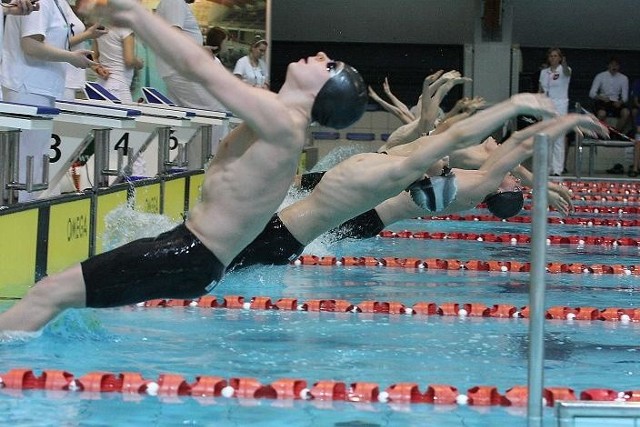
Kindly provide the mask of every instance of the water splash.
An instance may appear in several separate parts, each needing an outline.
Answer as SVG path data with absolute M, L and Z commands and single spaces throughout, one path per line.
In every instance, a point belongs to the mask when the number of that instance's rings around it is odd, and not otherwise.
M 106 229 L 102 237 L 104 248 L 108 250 L 118 247 L 137 239 L 156 236 L 175 227 L 178 223 L 174 220 L 166 216 L 159 214 L 142 212 L 134 209 L 132 202 L 118 206 L 105 216 Z
M 28 331 L 0 331 L 0 345 L 23 344 L 31 341 L 38 338 L 42 335 L 42 330 L 32 332 Z
M 367 147 L 362 144 L 350 144 L 346 145 L 339 145 L 334 148 L 314 165 L 310 171 L 311 172 L 316 172 L 325 171 L 330 169 L 339 163 L 354 155 L 370 151 Z

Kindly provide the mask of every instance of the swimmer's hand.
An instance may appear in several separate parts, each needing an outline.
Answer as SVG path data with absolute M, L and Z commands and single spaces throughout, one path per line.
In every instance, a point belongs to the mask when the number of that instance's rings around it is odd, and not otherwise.
M 571 195 L 570 191 L 566 187 L 550 182 L 548 192 L 548 200 L 549 206 L 556 210 L 563 216 L 568 216 L 574 211 L 574 207 L 572 202 Z
M 18 15 L 27 15 L 34 11 L 40 10 L 40 5 L 38 0 L 13 0 L 8 3 L 2 2 L 2 6 L 5 14 Z
M 558 116 L 554 105 L 550 98 L 543 94 L 520 93 L 512 96 L 510 100 L 518 109 L 518 113 L 525 115 L 539 115 L 549 117 Z
M 94 51 L 81 49 L 70 52 L 70 58 L 67 62 L 75 67 L 83 69 L 90 68 L 98 64 L 91 59 Z
M 434 73 L 430 75 L 427 76 L 424 81 L 424 84 L 429 85 L 437 80 L 441 77 L 444 72 L 444 70 L 439 70 Z

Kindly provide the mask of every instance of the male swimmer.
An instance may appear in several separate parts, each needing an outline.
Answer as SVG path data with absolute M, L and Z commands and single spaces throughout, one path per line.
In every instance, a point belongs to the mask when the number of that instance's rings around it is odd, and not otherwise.
M 114 250 L 91 258 L 66 270 L 43 279 L 30 289 L 26 296 L 0 315 L 0 331 L 37 331 L 66 308 L 121 306 L 155 298 L 194 298 L 205 294 L 220 281 L 226 268 L 238 253 L 256 237 L 284 199 L 295 172 L 309 123 L 314 120 L 323 125 L 338 128 L 347 127 L 362 116 L 367 102 L 366 86 L 358 72 L 347 64 L 331 61 L 323 52 L 289 65 L 282 89 L 277 94 L 252 87 L 237 79 L 200 46 L 148 11 L 137 0 L 110 0 L 95 7 L 93 14 L 110 18 L 114 24 L 132 28 L 136 35 L 176 70 L 202 86 L 244 121 L 222 141 L 204 178 L 201 199 L 189 214 L 184 224 L 155 238 L 137 240 Z
M 521 94 L 454 125 L 447 131 L 439 135 L 421 138 L 409 145 L 394 147 L 388 154 L 364 153 L 349 158 L 328 171 L 308 197 L 285 208 L 275 215 L 259 236 L 236 257 L 229 268 L 240 268 L 255 264 L 284 264 L 300 255 L 306 245 L 323 233 L 347 221 L 349 226 L 356 225 L 367 238 L 375 235 L 385 226 L 395 221 L 435 212 L 451 212 L 470 209 L 486 198 L 495 200 L 504 216 L 514 215 L 522 209 L 523 197 L 517 181 L 508 174 L 511 168 L 532 154 L 532 135 L 543 131 L 552 135 L 561 134 L 578 125 L 602 133 L 602 127 L 590 117 L 578 115 L 543 122 L 524 131 L 515 134 L 477 171 L 462 170 L 425 179 L 424 172 L 434 161 L 445 155 L 447 151 L 457 149 L 475 141 L 480 136 L 491 131 L 510 117 L 529 111 L 533 114 L 551 115 L 554 107 L 542 96 Z

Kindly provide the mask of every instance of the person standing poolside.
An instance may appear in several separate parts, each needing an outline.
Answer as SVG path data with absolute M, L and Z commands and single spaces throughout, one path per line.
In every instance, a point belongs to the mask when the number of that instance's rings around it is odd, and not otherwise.
M 568 93 L 572 70 L 567 64 L 566 58 L 558 47 L 553 47 L 548 50 L 547 55 L 547 66 L 541 70 L 539 80 L 539 92 L 545 94 L 550 97 L 556 107 L 556 111 L 561 115 L 567 115 L 569 103 Z M 549 174 L 553 176 L 559 176 L 563 174 L 565 162 L 566 140 L 564 133 L 560 138 L 553 143 L 551 150 Z
M 114 26 L 109 29 L 108 34 L 94 41 L 93 48 L 95 52 L 95 61 L 99 63 L 99 69 L 97 82 L 111 92 L 121 101 L 125 103 L 133 103 L 131 87 L 135 71 L 143 68 L 144 64 L 142 60 L 136 56 L 135 47 L 135 35 L 131 29 Z
M 5 24 L 2 69 L 2 85 L 4 101 L 52 107 L 56 104 L 54 100 L 63 98 L 66 72 L 66 62 L 77 68 L 85 68 L 96 64 L 86 56 L 92 51 L 81 49 L 69 51 L 71 35 L 71 9 L 65 1 L 44 0 L 39 2 L 40 11 L 24 16 L 7 16 Z M 49 152 L 51 132 L 46 130 L 26 130 L 21 133 L 19 175 L 19 182 L 26 182 L 27 156 L 32 156 L 34 160 L 33 174 L 35 183 L 40 182 L 47 159 L 43 159 Z M 18 201 L 23 202 L 36 199 L 41 192 L 18 191 Z
M 2 3 L 0 9 L 0 66 L 2 62 L 2 55 L 5 15 L 27 15 L 34 11 L 39 10 L 39 1 L 21 0 L 13 0 L 8 3 Z M 0 101 L 3 99 L 2 94 L 0 89 Z
M 196 298 L 209 292 L 222 278 L 226 268 L 237 254 L 257 236 L 284 199 L 297 168 L 299 156 L 304 145 L 307 129 L 312 119 L 327 127 L 344 128 L 358 120 L 364 112 L 367 100 L 366 85 L 357 71 L 346 64 L 332 61 L 322 52 L 288 65 L 284 85 L 277 94 L 247 85 L 214 60 L 208 52 L 184 34 L 171 30 L 168 24 L 148 11 L 135 0 L 108 0 L 94 6 L 92 14 L 110 18 L 113 24 L 132 28 L 138 37 L 187 79 L 196 82 L 221 101 L 243 122 L 225 138 L 204 176 L 201 199 L 188 214 L 184 223 L 155 238 L 137 240 L 114 250 L 93 257 L 62 272 L 45 278 L 31 288 L 25 297 L 0 315 L 0 330 L 37 331 L 64 309 L 88 307 L 100 308 L 126 305 L 157 298 Z
M 238 59 L 235 65 L 233 73 L 243 81 L 253 86 L 261 88 L 269 89 L 269 72 L 264 57 L 266 53 L 268 45 L 267 41 L 258 35 L 255 41 L 250 47 L 248 54 Z
M 201 86 L 187 78 L 160 56 L 157 61 L 158 73 L 165 83 L 168 97 L 178 106 L 188 107 L 216 111 L 226 111 L 225 106 Z M 203 46 L 203 37 L 195 17 L 189 6 L 195 0 L 160 0 L 156 9 L 156 14 L 169 24 L 173 31 L 177 31 L 190 38 L 199 46 Z M 163 38 L 171 37 L 171 32 L 159 36 Z

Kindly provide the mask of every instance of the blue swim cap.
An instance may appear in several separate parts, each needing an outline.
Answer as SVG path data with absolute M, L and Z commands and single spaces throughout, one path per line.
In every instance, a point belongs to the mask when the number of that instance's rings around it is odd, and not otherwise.
M 311 112 L 312 120 L 322 125 L 337 129 L 343 129 L 355 123 L 364 113 L 368 99 L 366 87 L 363 79 L 356 69 L 342 62 L 330 62 L 329 66 L 331 77 L 323 86 L 316 96 Z
M 522 191 L 508 191 L 504 192 L 493 193 L 485 197 L 484 202 L 490 212 L 499 218 L 506 219 L 517 215 L 523 207 L 524 203 L 524 197 Z

